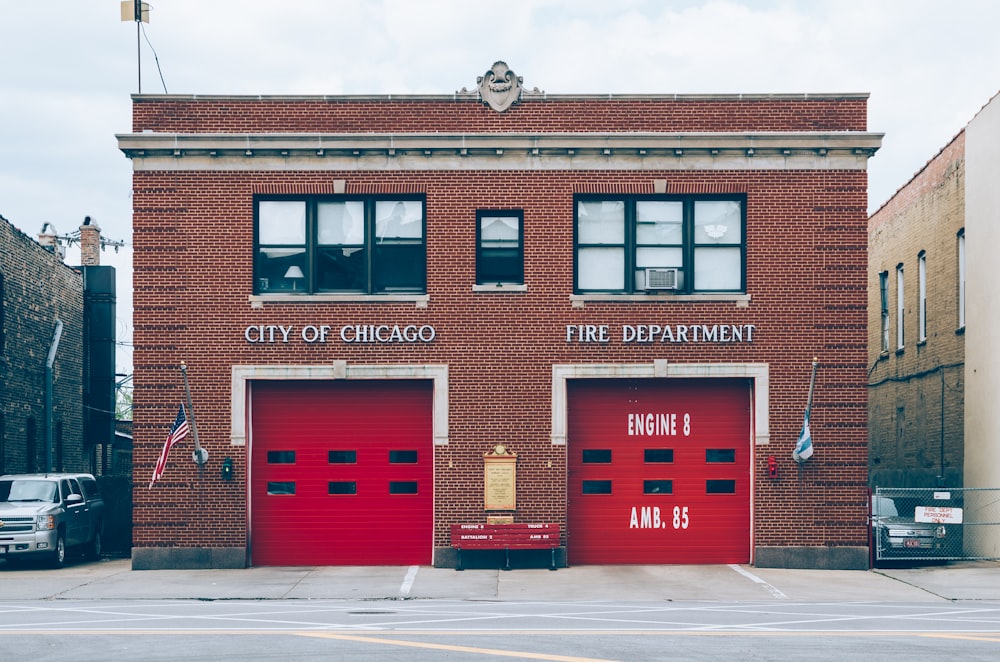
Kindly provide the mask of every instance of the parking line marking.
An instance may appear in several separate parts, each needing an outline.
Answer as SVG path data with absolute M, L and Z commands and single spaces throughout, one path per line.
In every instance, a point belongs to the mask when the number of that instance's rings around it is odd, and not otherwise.
M 754 582 L 761 585 L 775 597 L 781 599 L 787 599 L 787 596 L 777 588 L 738 565 L 734 564 L 729 564 L 730 568 Z
M 400 594 L 403 596 L 408 596 L 411 590 L 420 566 L 411 566 L 406 575 L 400 589 Z

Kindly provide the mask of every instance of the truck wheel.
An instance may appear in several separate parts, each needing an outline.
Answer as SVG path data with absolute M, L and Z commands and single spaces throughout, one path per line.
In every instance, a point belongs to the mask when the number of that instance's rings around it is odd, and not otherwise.
M 102 532 L 103 526 L 99 525 L 95 530 L 93 539 L 88 544 L 86 555 L 88 559 L 93 561 L 100 560 L 102 552 Z
M 57 536 L 55 548 L 50 559 L 50 565 L 54 568 L 61 568 L 65 566 L 66 558 L 66 551 L 65 536 L 61 531 Z

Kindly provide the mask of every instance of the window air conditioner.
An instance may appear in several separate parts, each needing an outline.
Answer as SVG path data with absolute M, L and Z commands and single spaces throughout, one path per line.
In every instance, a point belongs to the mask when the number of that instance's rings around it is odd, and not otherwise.
M 676 290 L 679 286 L 679 268 L 646 268 L 645 271 L 646 290 Z

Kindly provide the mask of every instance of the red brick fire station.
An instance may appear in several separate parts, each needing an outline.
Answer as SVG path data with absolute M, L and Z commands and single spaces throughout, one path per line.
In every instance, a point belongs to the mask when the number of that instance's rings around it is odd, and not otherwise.
M 668 95 L 550 94 L 523 86 L 523 78 L 498 61 L 470 89 L 447 95 L 293 96 L 135 95 L 132 132 L 117 137 L 134 170 L 134 568 L 288 565 L 454 565 L 453 524 L 558 524 L 558 564 L 754 563 L 761 566 L 867 568 L 866 313 L 867 164 L 883 137 L 868 131 L 866 94 Z M 172 450 L 161 479 L 147 486 L 179 405 L 186 400 L 180 364 L 186 364 L 194 428 L 208 461 L 193 462 L 191 435 Z M 810 420 L 815 455 L 801 464 L 791 458 L 804 419 L 814 356 L 818 364 Z

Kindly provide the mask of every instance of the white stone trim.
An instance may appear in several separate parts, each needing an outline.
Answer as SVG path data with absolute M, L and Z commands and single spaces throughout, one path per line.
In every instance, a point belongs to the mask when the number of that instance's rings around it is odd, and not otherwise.
M 655 378 L 745 378 L 753 380 L 754 408 L 754 432 L 756 445 L 769 444 L 769 365 L 761 363 L 670 363 L 663 359 L 644 364 L 553 364 L 552 379 L 552 419 L 551 440 L 554 445 L 565 445 L 567 440 L 568 416 L 567 379 L 601 379 Z
M 231 390 L 231 446 L 246 446 L 249 405 L 248 382 L 256 380 L 378 380 L 419 379 L 433 381 L 432 427 L 434 445 L 444 445 L 448 444 L 448 365 L 352 365 L 344 361 L 337 361 L 329 365 L 232 365 Z
M 134 171 L 287 171 L 291 170 L 324 171 L 547 170 L 789 170 L 867 169 L 867 161 L 881 146 L 883 133 L 844 131 L 840 132 L 672 133 L 631 133 L 453 134 L 445 133 L 373 134 L 189 134 L 148 132 L 116 135 L 119 149 L 133 161 Z

